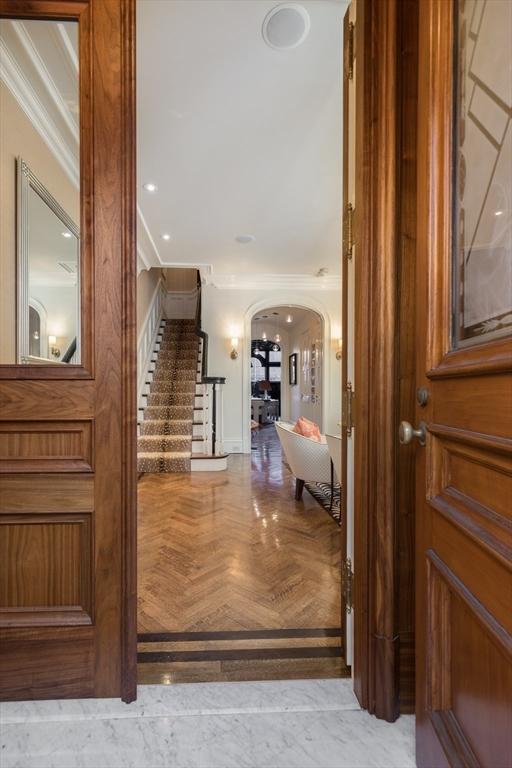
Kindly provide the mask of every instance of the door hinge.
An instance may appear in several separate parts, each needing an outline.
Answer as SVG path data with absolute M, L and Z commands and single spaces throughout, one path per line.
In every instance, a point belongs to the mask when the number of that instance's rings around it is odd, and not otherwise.
M 355 26 L 353 22 L 349 22 L 348 27 L 347 41 L 346 50 L 346 60 L 345 75 L 348 80 L 353 80 L 354 64 L 354 46 L 355 30 Z
M 351 560 L 348 556 L 344 561 L 342 567 L 342 593 L 345 605 L 346 613 L 350 614 L 353 608 L 353 581 L 354 575 L 352 569 L 352 564 Z
M 344 217 L 344 250 L 345 256 L 348 260 L 352 260 L 353 248 L 353 219 L 354 209 L 352 204 L 348 203 L 345 208 Z
M 345 400 L 346 407 L 345 408 L 345 412 L 346 416 L 345 420 L 346 434 L 349 438 L 352 434 L 352 430 L 354 426 L 353 419 L 353 404 L 354 392 L 352 384 L 349 380 L 346 385 Z

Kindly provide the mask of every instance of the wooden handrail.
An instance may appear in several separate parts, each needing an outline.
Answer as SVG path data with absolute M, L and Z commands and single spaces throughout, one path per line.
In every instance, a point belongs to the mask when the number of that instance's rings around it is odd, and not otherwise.
M 61 360 L 62 363 L 69 363 L 73 357 L 76 351 L 77 347 L 77 336 L 72 341 L 68 347 Z

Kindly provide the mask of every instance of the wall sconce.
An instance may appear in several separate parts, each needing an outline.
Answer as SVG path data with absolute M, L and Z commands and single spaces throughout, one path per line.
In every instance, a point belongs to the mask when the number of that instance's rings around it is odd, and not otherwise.
M 232 347 L 231 351 L 230 356 L 232 360 L 236 360 L 238 357 L 238 351 L 239 341 L 238 337 L 233 337 L 231 340 L 231 347 Z
M 55 335 L 48 335 L 48 341 L 50 349 L 50 353 L 55 357 L 60 357 L 61 351 L 56 345 L 57 340 Z
M 338 348 L 337 349 L 336 354 L 336 358 L 338 361 L 342 359 L 342 340 L 340 337 L 337 341 Z

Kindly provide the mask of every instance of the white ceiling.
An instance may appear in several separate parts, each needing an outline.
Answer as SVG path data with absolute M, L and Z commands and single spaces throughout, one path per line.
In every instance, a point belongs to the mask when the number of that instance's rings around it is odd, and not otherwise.
M 261 338 L 262 331 L 266 331 L 269 336 L 273 335 L 276 329 L 289 331 L 298 326 L 305 318 L 318 317 L 316 313 L 312 310 L 300 307 L 286 306 L 276 306 L 261 311 L 252 319 L 251 326 L 251 332 L 252 338 Z M 291 315 L 292 319 L 291 323 L 286 323 L 286 316 Z
M 340 273 L 342 46 L 342 20 L 347 3 L 343 0 L 310 0 L 301 3 L 311 15 L 311 29 L 307 40 L 295 50 L 273 50 L 265 44 L 260 30 L 267 12 L 279 3 L 266 0 L 139 0 L 137 5 L 138 177 L 138 203 L 162 264 L 211 265 L 215 274 L 315 274 L 320 267 L 327 267 L 331 276 Z M 235 242 L 235 236 L 247 233 L 255 235 L 256 241 L 245 246 Z M 158 184 L 158 193 L 150 194 L 141 188 L 146 181 Z M 167 243 L 160 238 L 165 231 L 173 236 Z

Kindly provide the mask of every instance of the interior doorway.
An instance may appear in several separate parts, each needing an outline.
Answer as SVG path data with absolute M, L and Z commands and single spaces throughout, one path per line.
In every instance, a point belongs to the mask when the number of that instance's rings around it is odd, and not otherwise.
M 251 427 L 255 428 L 254 421 L 261 427 L 278 420 L 295 423 L 301 415 L 317 423 L 323 430 L 323 394 L 330 389 L 324 385 L 324 337 L 323 319 L 319 313 L 309 308 L 291 305 L 266 307 L 253 315 L 251 322 L 250 374 Z
M 285 13 L 271 0 L 243 3 L 169 3 L 141 2 L 138 19 L 140 204 L 146 257 L 139 279 L 151 301 L 141 311 L 144 358 L 154 351 L 146 371 L 140 371 L 139 445 L 146 458 L 139 466 L 139 681 L 234 679 L 346 676 L 342 582 L 344 547 L 339 499 L 340 458 L 332 461 L 327 436 L 340 443 L 341 405 L 341 324 L 343 19 L 348 2 L 322 2 Z M 196 268 L 196 316 L 169 316 L 167 285 L 159 285 L 158 266 L 166 270 Z M 163 67 L 154 68 L 157 50 L 162 61 L 171 53 L 180 63 L 162 83 L 173 103 L 157 127 L 151 117 Z M 312 474 L 300 470 L 283 448 L 283 440 L 294 439 L 317 453 Z M 298 22 L 305 32 L 290 46 L 270 33 L 278 21 L 294 36 Z M 316 435 L 302 435 L 290 428 L 299 421 L 312 425 Z M 222 66 L 228 57 L 246 62 L 246 71 Z M 220 118 L 204 132 L 203 110 Z M 183 166 L 182 159 L 200 151 L 200 162 Z M 187 82 L 173 75 L 180 69 L 187 74 Z M 217 42 L 214 48 L 202 44 L 203 37 Z M 195 453 L 199 444 L 205 446 L 202 460 Z M 219 22 L 223 7 L 228 24 Z
M 253 423 L 251 451 L 228 456 L 226 471 L 184 472 L 149 472 L 140 464 L 138 545 L 139 557 L 138 615 L 139 683 L 341 677 L 351 674 L 345 662 L 342 617 L 341 566 L 344 530 L 341 526 L 339 472 L 340 456 L 331 463 L 331 449 L 324 434 L 327 422 L 338 419 L 340 400 L 323 402 L 323 392 L 339 392 L 341 371 L 330 329 L 337 328 L 335 318 L 303 306 L 278 304 L 255 315 L 245 348 L 253 351 L 254 375 L 247 394 L 247 407 L 263 406 Z M 194 320 L 173 318 L 169 302 L 180 303 L 183 298 L 172 292 L 161 303 L 168 308 L 156 334 L 156 363 L 151 372 L 141 426 L 150 427 L 162 408 L 186 407 L 164 405 L 173 393 L 183 402 L 200 398 L 202 410 L 212 409 L 211 392 L 201 394 L 203 361 L 210 342 L 200 341 Z M 312 464 L 320 474 L 299 474 L 292 455 L 285 455 L 278 431 L 286 425 L 291 437 L 319 453 Z M 291 432 L 290 419 L 304 417 L 308 405 L 307 415 L 314 418 L 318 407 L 318 441 Z M 180 367 L 175 369 L 179 391 L 168 387 L 163 374 L 173 363 L 178 336 L 182 351 Z M 183 394 L 183 373 L 197 357 L 195 395 Z M 197 308 L 202 305 L 202 290 L 198 287 Z M 147 450 L 145 429 L 140 439 Z M 335 379 L 325 383 L 326 372 Z
M 134 146 L 134 100 L 133 86 L 135 78 L 131 68 L 133 57 L 134 3 L 128 3 L 129 15 L 121 17 L 121 5 L 116 3 L 116 16 L 105 14 L 103 4 L 93 4 L 94 28 L 108 30 L 119 39 L 118 30 L 122 27 L 122 48 L 110 52 L 108 58 L 104 42 L 108 36 L 101 37 L 94 43 L 96 47 L 95 66 L 109 59 L 104 69 L 112 73 L 111 79 L 97 78 L 98 88 L 94 90 L 94 99 L 88 98 L 92 92 L 90 67 L 81 67 L 81 90 L 84 104 L 91 106 L 94 112 L 88 112 L 81 123 L 81 135 L 86 145 L 81 157 L 81 167 L 84 177 L 80 188 L 84 230 L 83 237 L 84 275 L 86 279 L 81 284 L 82 311 L 84 344 L 83 351 L 83 364 L 71 369 L 61 378 L 61 374 L 55 375 L 55 368 L 49 366 L 32 370 L 15 366 L 12 362 L 6 363 L 2 370 L 2 402 L 8 406 L 2 410 L 2 420 L 8 421 L 41 419 L 44 412 L 46 420 L 55 419 L 58 426 L 66 416 L 60 402 L 57 416 L 49 407 L 50 400 L 56 401 L 55 392 L 60 393 L 62 399 L 69 389 L 68 412 L 70 420 L 79 419 L 83 433 L 83 458 L 76 481 L 77 485 L 69 490 L 70 476 L 62 472 L 62 457 L 53 457 L 52 476 L 40 478 L 44 484 L 43 497 L 48 498 L 48 492 L 55 492 L 55 510 L 69 516 L 68 496 L 61 491 L 67 488 L 70 494 L 81 503 L 76 513 L 84 518 L 84 538 L 79 540 L 85 569 L 90 568 L 91 578 L 87 584 L 80 582 L 77 588 L 86 612 L 94 592 L 95 598 L 95 637 L 89 627 L 68 629 L 60 627 L 55 631 L 61 635 L 62 646 L 52 646 L 52 661 L 58 659 L 58 671 L 64 671 L 62 661 L 64 651 L 76 650 L 76 638 L 83 635 L 82 656 L 85 672 L 74 692 L 86 691 L 88 695 L 115 695 L 118 690 L 126 700 L 135 696 L 134 654 L 134 605 L 136 590 L 133 581 L 135 574 L 134 561 L 136 550 L 135 497 L 133 492 L 135 475 L 135 418 L 131 408 L 135 388 L 134 377 L 136 340 L 134 319 L 135 277 L 135 245 L 133 241 L 135 234 L 135 178 L 130 148 Z M 380 594 L 394 594 L 393 590 L 385 591 L 392 584 L 393 572 L 392 565 L 393 551 L 391 537 L 394 533 L 391 517 L 393 500 L 391 492 L 378 500 L 379 530 L 386 533 L 387 538 L 367 537 L 376 560 L 390 567 L 376 569 L 376 576 L 366 592 L 376 591 Z M 394 607 L 394 600 L 390 600 L 384 605 L 372 602 L 374 639 L 382 650 L 374 654 L 372 669 L 378 670 L 374 675 L 378 682 L 391 677 L 394 656 L 384 644 L 388 642 L 391 624 L 386 622 Z M 376 464 L 375 458 L 382 462 L 376 466 L 380 476 L 390 477 L 393 473 L 383 471 L 392 467 L 393 444 L 390 440 L 383 445 L 371 443 L 364 431 L 369 423 L 362 417 L 360 423 L 360 443 L 363 448 L 359 465 L 371 474 Z M 369 394 L 376 396 L 369 399 L 361 387 L 359 399 L 363 411 L 368 402 L 376 404 L 370 414 L 388 415 L 393 403 L 387 393 L 388 387 L 382 387 L 383 373 L 394 368 L 387 365 L 389 355 L 382 354 L 377 360 L 379 367 L 374 367 L 373 378 L 376 384 Z M 40 488 L 26 482 L 22 475 L 6 479 L 14 511 L 22 505 L 39 513 Z M 392 265 L 393 246 L 386 241 L 377 251 L 386 253 L 385 264 L 375 262 L 373 276 L 375 284 L 383 288 L 376 296 L 391 296 L 392 289 L 383 270 L 388 263 Z M 63 16 L 70 13 L 75 21 L 82 13 L 83 28 L 80 35 L 80 58 L 87 62 L 86 54 L 91 50 L 89 35 L 91 27 L 88 8 L 67 9 Z M 162 261 L 168 266 L 171 259 L 165 250 L 172 237 L 160 219 L 155 225 L 156 239 L 164 256 Z M 360 302 L 361 312 L 372 308 L 372 317 L 379 321 L 370 328 L 382 331 L 381 325 L 389 318 L 382 310 L 381 303 Z M 373 122 L 372 142 L 366 142 L 363 148 L 376 145 L 380 152 L 384 145 L 389 152 L 389 135 Z M 382 200 L 383 205 L 368 205 L 366 212 L 367 217 L 387 214 L 396 197 L 388 193 Z M 375 9 L 376 18 L 371 21 L 370 31 L 374 33 L 386 29 L 387 43 L 393 26 L 380 23 L 379 13 L 386 14 L 388 5 L 380 4 Z M 104 210 L 98 220 L 102 226 L 95 226 L 94 242 L 89 236 L 92 230 L 89 201 L 94 198 L 95 206 Z M 374 90 L 388 108 L 393 102 L 383 84 L 375 77 Z M 216 489 L 223 483 L 223 475 L 211 479 L 211 491 L 212 511 L 216 511 Z M 143 264 L 152 250 L 147 242 L 140 242 L 138 251 L 139 259 Z M 394 346 L 388 342 L 395 329 L 389 327 L 385 332 L 374 334 L 374 338 L 387 340 L 386 351 Z M 377 71 L 383 50 L 388 51 L 393 48 L 384 44 L 375 48 L 374 65 Z M 220 349 L 226 346 L 225 331 L 217 331 L 218 343 L 214 351 L 221 360 Z M 115 119 L 109 129 L 107 117 L 113 114 L 112 109 L 103 110 L 105 104 L 114 105 L 116 115 L 123 114 L 123 119 Z M 378 173 L 389 166 L 385 161 L 376 164 L 376 174 L 371 183 L 376 187 L 381 180 Z M 97 137 L 109 134 L 110 142 L 94 142 L 89 141 L 93 123 Z M 44 676 L 57 667 L 40 663 L 46 657 L 39 655 L 37 662 Z M 390 66 L 395 72 L 395 62 L 391 56 L 386 59 L 387 69 L 382 67 L 382 78 L 389 73 Z M 295 247 L 296 264 L 303 268 L 307 257 Z M 373 440 L 381 439 L 382 434 L 390 434 L 391 430 L 368 430 Z M 391 236 L 389 228 L 368 226 L 368 231 Z M 366 625 L 359 633 L 363 650 L 370 633 Z M 214 287 L 220 291 L 219 286 L 224 278 L 224 289 L 233 276 L 224 272 Z M 359 604 L 364 607 L 359 616 L 367 616 L 368 594 L 363 594 Z M 126 66 L 112 66 L 112 55 L 121 56 L 122 52 Z M 254 289 L 246 275 L 245 282 L 241 279 L 234 287 L 245 286 L 240 291 Z M 139 179 L 149 195 L 157 188 L 146 179 Z M 95 544 L 95 560 L 90 562 L 90 548 L 86 545 L 88 536 Z M 371 505 L 360 505 L 368 519 L 374 507 L 374 499 L 370 498 Z M 170 109 L 169 113 L 177 121 L 186 117 L 185 113 Z M 369 560 L 363 549 L 358 572 L 363 573 L 361 565 L 368 565 Z M 359 657 L 368 666 L 371 653 L 362 653 L 359 647 Z M 33 385 L 34 393 L 40 400 L 31 400 L 27 395 L 33 381 L 37 383 Z M 195 198 L 199 190 L 209 186 L 191 183 Z M 162 210 L 168 213 L 172 208 L 167 194 Z M 12 639 L 12 653 L 19 653 L 18 643 L 15 635 Z M 158 163 L 152 166 L 153 172 L 163 166 L 164 157 L 158 156 Z M 165 146 L 175 146 L 176 137 L 181 131 L 176 131 Z M 31 657 L 31 649 L 26 645 L 22 651 L 24 659 Z M 95 195 L 91 199 L 90 192 L 93 175 L 91 169 L 95 169 L 94 180 Z M 55 559 L 44 560 L 44 567 L 55 567 Z M 95 294 L 91 288 L 93 275 L 97 286 L 102 288 Z M 51 385 L 41 386 L 39 381 L 46 378 L 54 380 Z M 110 206 L 114 189 L 119 208 Z M 240 133 L 243 137 L 243 152 L 246 157 L 247 138 L 245 133 Z M 174 584 L 174 573 L 166 582 L 167 591 Z M 212 37 L 210 28 L 204 24 L 205 34 L 211 42 Z M 197 230 L 198 217 L 190 216 L 193 228 Z M 97 656 L 92 655 L 87 644 L 91 643 L 98 652 Z M 2 2 L 2 9 L 8 8 L 12 14 L 12 3 Z M 163 89 L 155 85 L 154 91 L 160 99 Z M 120 154 L 123 148 L 128 150 L 124 155 L 125 163 L 120 162 Z M 180 199 L 185 200 L 184 187 L 178 189 Z M 239 304 L 237 308 L 237 320 L 244 316 Z M 377 109 L 377 116 L 388 114 L 387 109 Z M 236 243 L 254 242 L 246 236 L 244 240 L 237 238 Z M 371 461 L 365 462 L 365 450 L 370 442 L 368 455 Z M 200 511 L 203 500 L 198 493 L 197 507 Z M 153 115 L 158 111 L 147 109 L 138 111 Z M 116 76 L 120 71 L 123 75 L 122 83 L 118 83 Z M 27 676 L 31 676 L 33 667 L 21 664 L 28 670 Z M 80 405 L 72 398 L 80 391 Z M 115 659 L 112 655 L 112 647 L 120 650 Z M 52 694 L 56 692 L 55 678 L 52 678 Z M 71 667 L 76 680 L 76 659 Z M 88 520 L 98 521 L 94 531 Z M 189 536 L 195 534 L 188 519 Z M 207 146 L 204 155 L 212 155 L 211 147 Z M 153 537 L 158 538 L 162 532 L 156 528 Z M 293 180 L 293 189 L 304 187 Z M 357 48 L 361 55 L 365 47 L 358 44 Z M 261 124 L 249 118 L 248 125 Z M 176 168 L 167 178 L 176 178 Z M 203 174 L 203 164 L 198 161 L 197 166 Z M 369 677 L 363 671 L 358 680 Z M 69 381 L 65 378 L 78 380 L 76 386 Z M 170 486 L 166 491 L 172 495 L 175 490 Z M 160 25 L 168 44 L 166 29 Z M 211 146 L 220 147 L 220 142 L 213 141 Z M 30 498 L 30 505 L 23 501 L 19 498 Z M 203 10 L 210 7 L 214 4 L 202 4 Z M 192 3 L 180 4 L 180 7 L 191 7 Z M 189 175 L 193 169 L 187 164 L 186 170 Z M 317 141 L 314 148 L 325 146 Z M 200 137 L 205 135 L 203 122 Z M 152 3 L 144 2 L 143 7 L 149 7 Z M 148 232 L 138 227 L 143 236 Z M 335 33 L 339 38 L 339 29 L 335 26 Z M 194 90 L 187 87 L 187 93 L 192 94 Z M 378 676 L 383 667 L 386 674 Z M 175 563 L 175 568 L 179 568 L 179 558 Z M 376 697 L 370 695 L 370 705 Z M 25 490 L 30 496 L 21 497 Z M 68 561 L 62 558 L 63 568 Z M 90 668 L 92 658 L 94 662 L 94 669 Z M 361 346 L 366 351 L 370 344 Z M 386 697 L 391 686 L 386 686 Z M 203 68 L 199 77 L 205 77 Z M 210 318 L 216 313 L 210 309 Z M 250 302 L 257 299 L 251 294 Z M 188 499 L 186 492 L 181 501 Z M 368 35 L 367 39 L 374 39 L 374 35 Z M 298 237 L 294 245 L 301 244 Z M 232 252 L 228 256 L 235 262 Z M 192 245 L 197 251 L 197 241 Z M 13 567 L 18 567 L 13 557 Z M 368 291 L 368 298 L 375 297 Z M 392 423 L 389 417 L 385 425 Z M 153 117 L 151 127 L 156 125 Z M 242 78 L 245 86 L 245 71 Z M 105 211 L 110 213 L 105 220 Z M 24 14 L 31 14 L 25 8 Z M 334 221 L 336 227 L 338 223 L 337 217 Z M 323 83 L 331 82 L 324 78 Z M 308 204 L 312 197 L 309 193 Z M 208 139 L 212 141 L 209 131 Z M 374 529 L 375 521 L 371 520 Z M 385 544 L 387 549 L 382 553 Z

